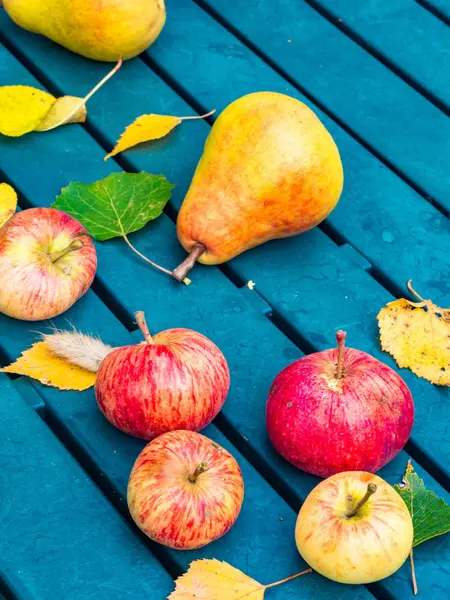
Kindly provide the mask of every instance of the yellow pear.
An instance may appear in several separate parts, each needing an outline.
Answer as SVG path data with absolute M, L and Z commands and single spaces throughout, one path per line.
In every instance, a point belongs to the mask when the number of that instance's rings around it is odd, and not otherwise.
M 120 58 L 129 59 L 141 53 L 157 38 L 165 22 L 166 14 L 164 0 L 3 0 L 4 7 L 11 18 L 20 26 L 34 33 L 40 34 L 76 53 L 100 61 L 116 61 Z
M 338 150 L 332 137 L 312 110 L 297 99 L 279 93 L 257 92 L 242 97 L 231 104 L 223 111 L 212 128 L 205 145 L 204 151 L 178 216 L 177 227 L 178 238 L 190 255 L 172 274 L 180 282 L 196 261 L 206 264 L 219 264 L 229 260 L 246 250 L 272 239 L 291 236 L 309 230 L 326 218 L 338 202 L 343 186 L 343 169 Z

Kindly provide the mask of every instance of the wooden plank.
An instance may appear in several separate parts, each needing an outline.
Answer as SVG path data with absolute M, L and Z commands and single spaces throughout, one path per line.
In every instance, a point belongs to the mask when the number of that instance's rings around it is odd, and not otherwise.
M 412 277 L 417 289 L 437 302 L 448 302 L 450 283 L 440 275 L 450 269 L 450 223 L 440 213 L 383 165 L 331 120 L 313 106 L 336 140 L 343 158 L 346 175 L 344 194 L 337 208 L 327 221 L 338 234 L 362 253 L 391 284 L 406 291 L 405 282 Z M 176 9 L 164 29 L 164 34 L 151 50 L 154 60 L 191 95 L 195 95 L 205 109 L 216 108 L 220 111 L 230 102 L 245 93 L 265 89 L 289 93 L 304 101 L 304 97 L 204 12 L 193 3 L 174 0 Z M 125 126 L 143 111 L 174 113 L 190 110 L 162 82 L 137 61 L 130 64 L 89 105 L 90 122 L 96 125 L 111 146 Z M 191 122 L 179 127 L 169 139 L 143 149 L 125 154 L 136 168 L 169 174 L 177 185 L 172 204 L 179 207 L 201 151 L 208 128 L 205 123 Z M 0 26 L 9 41 L 50 74 L 54 84 L 74 93 L 82 94 L 103 72 L 102 66 L 65 53 L 63 63 L 54 59 L 47 42 L 41 38 L 31 36 L 0 16 Z M 180 148 L 184 159 L 173 164 L 175 148 Z M 216 41 L 211 52 L 211 39 Z
M 297 85 L 344 124 L 350 130 L 412 182 L 448 210 L 450 205 L 447 191 L 450 183 L 450 174 L 447 167 L 450 156 L 450 120 L 439 110 L 305 3 L 292 0 L 280 0 L 276 2 L 251 2 L 243 12 L 238 4 L 224 0 L 202 0 L 203 4 L 211 7 L 274 64 L 288 74 Z
M 325 10 L 328 17 L 341 28 L 357 37 L 358 43 L 375 51 L 382 59 L 387 61 L 423 90 L 427 94 L 443 106 L 444 110 L 450 111 L 450 28 L 418 3 L 407 0 L 396 0 L 396 2 L 386 2 L 382 0 L 374 0 L 370 2 L 356 3 L 351 0 L 312 0 L 311 4 Z
M 245 294 L 254 299 L 254 293 L 246 289 L 239 291 L 221 275 L 217 269 L 199 267 L 193 285 L 188 288 L 177 286 L 135 259 L 119 241 L 98 245 L 100 261 L 100 279 L 113 298 L 130 312 L 138 308 L 150 306 L 149 321 L 153 330 L 179 325 L 191 327 L 209 335 L 224 349 L 233 374 L 232 389 L 223 412 L 222 424 L 239 446 L 249 451 L 253 461 L 280 485 L 289 490 L 291 499 L 296 498 L 298 482 L 309 480 L 308 476 L 291 467 L 277 456 L 268 442 L 264 427 L 264 404 L 269 385 L 280 368 L 299 355 L 298 350 L 265 318 L 266 307 L 252 302 L 247 302 Z M 124 486 L 132 459 L 136 454 L 135 440 L 119 434 L 102 419 L 89 392 L 82 394 L 64 394 L 39 386 L 63 435 L 72 440 L 111 485 Z M 47 155 L 45 173 L 50 173 L 51 165 L 53 186 L 60 186 L 62 178 L 84 178 L 74 158 L 67 165 L 64 157 L 59 157 L 61 147 L 75 145 L 94 162 L 100 151 L 78 127 L 67 128 L 45 142 L 45 136 L 33 140 L 33 152 L 38 139 L 41 152 Z M 164 217 L 148 229 L 133 236 L 138 246 L 144 248 L 151 238 L 155 247 L 172 261 L 180 251 L 174 239 L 173 226 Z M 103 328 L 101 334 L 109 343 L 116 344 L 111 334 L 102 332 L 111 326 L 97 309 L 92 308 L 86 322 L 82 319 L 89 313 L 83 305 L 93 296 L 88 295 L 66 315 L 78 328 L 91 327 L 94 322 Z M 23 178 L 17 168 L 18 158 L 13 143 L 9 149 L 8 175 L 20 181 L 22 191 L 35 202 L 45 204 L 49 199 L 35 189 L 32 177 Z M 26 342 L 11 328 L 2 345 L 11 352 L 17 352 Z M 317 230 L 314 235 L 329 251 L 336 251 L 333 243 Z M 31 162 L 32 153 L 26 144 L 20 144 L 21 160 Z M 261 566 L 261 577 L 270 577 L 264 562 Z M 347 263 L 348 270 L 364 271 Z M 79 320 L 71 313 L 80 307 Z M 239 555 L 235 558 L 245 563 L 248 557 Z M 224 557 L 229 559 L 230 548 L 225 548 Z M 120 456 L 125 460 L 126 468 L 121 468 Z M 177 162 L 175 151 L 169 164 Z M 130 81 L 120 83 L 129 90 Z M 55 168 L 62 160 L 64 168 Z M 83 149 L 80 139 L 85 140 Z M 404 458 L 399 473 L 404 466 Z
M 348 327 L 350 343 L 376 355 L 393 365 L 386 355 L 380 352 L 375 317 L 380 307 L 393 298 L 361 269 L 351 263 L 323 233 L 317 229 L 305 235 L 288 241 L 270 244 L 246 254 L 233 263 L 243 281 L 253 280 L 277 311 L 291 321 L 294 330 L 317 349 L 334 344 L 333 333 L 339 324 L 347 322 L 354 325 Z M 161 307 L 157 314 L 149 316 L 152 327 L 159 330 L 176 325 L 184 325 L 200 330 L 213 339 L 223 348 L 232 348 L 236 336 L 246 339 L 266 338 L 260 322 L 247 321 L 248 310 L 234 288 L 215 269 L 196 267 L 195 284 L 186 289 L 175 285 L 164 276 L 154 272 L 128 251 L 124 252 L 121 240 L 99 246 L 100 257 L 108 273 L 107 277 L 99 276 L 102 284 L 116 303 L 132 314 L 146 298 L 152 307 Z M 427 457 L 427 466 L 435 470 L 440 469 L 448 480 L 449 474 L 447 457 L 450 452 L 445 436 L 447 406 L 440 391 L 405 371 L 405 376 L 416 399 L 417 419 L 413 438 L 416 445 Z M 51 137 L 41 136 L 39 140 L 46 163 L 62 162 L 60 179 L 54 173 L 37 189 L 32 180 L 16 177 L 25 194 L 38 204 L 47 205 L 52 195 L 46 184 L 57 190 L 70 179 L 91 181 L 100 176 L 92 174 L 97 167 L 104 171 L 104 164 L 97 165 L 84 153 L 80 172 L 74 155 L 61 154 Z M 123 98 L 123 110 L 111 113 L 108 130 L 104 124 L 107 118 L 101 101 L 99 109 L 93 100 L 90 117 L 95 124 L 101 124 L 102 135 L 116 136 L 107 132 L 123 129 L 120 120 L 125 112 L 132 112 L 132 97 L 121 93 L 137 94 L 131 81 L 146 82 L 153 75 L 138 61 L 134 61 L 106 90 L 115 98 Z M 164 264 L 176 264 L 184 254 L 174 238 L 172 225 L 164 218 L 133 237 L 139 248 L 155 258 L 165 252 Z M 179 140 L 176 146 L 172 137 L 165 148 L 163 169 L 172 181 L 178 182 L 180 165 L 189 161 L 192 139 Z M 23 162 L 34 161 L 35 147 L 24 139 L 18 144 L 14 141 L 9 144 L 9 151 L 0 158 L 0 165 L 12 176 Z M 258 362 L 274 377 L 283 365 L 283 343 L 279 350 L 264 354 Z M 323 297 L 315 298 L 308 279 L 301 280 L 302 270 L 311 272 L 325 264 L 319 276 L 323 281 Z M 74 67 L 58 69 L 58 84 L 71 89 L 71 93 L 79 93 L 75 83 L 64 82 L 64 73 L 80 73 L 74 64 L 79 58 L 64 52 Z M 139 152 L 134 155 L 132 164 L 139 168 L 160 166 L 158 153 L 154 151 L 150 156 Z M 79 141 L 70 141 L 72 135 L 78 140 L 75 128 L 50 134 L 64 137 L 69 148 L 78 148 L 77 153 L 82 152 Z M 429 425 L 429 402 L 438 413 L 437 435 L 433 437 Z M 238 380 L 248 381 L 248 370 L 237 360 Z M 337 324 L 334 311 L 348 312 L 352 317 Z M 145 281 L 154 288 L 148 295 L 141 287 L 136 288 L 136 281 Z M 231 305 L 241 318 L 233 312 L 233 330 L 222 321 L 229 318 Z M 338 264 L 339 285 L 327 273 L 335 273 Z M 183 187 L 189 177 L 185 169 L 180 176 Z M 35 46 L 33 54 L 36 61 L 49 52 L 40 54 Z M 286 257 L 295 257 L 296 268 L 292 269 Z M 230 406 L 230 421 L 241 422 L 233 413 Z M 296 301 L 291 318 L 287 306 Z M 327 312 L 328 322 L 322 322 L 322 310 Z M 218 310 L 206 320 L 203 314 Z M 279 362 L 267 358 L 274 355 L 279 355 Z M 45 172 L 45 164 L 39 164 L 39 172 Z M 46 41 L 33 37 L 45 48 Z M 264 426 L 261 422 L 259 430 L 263 436 Z M 257 378 L 256 386 L 265 385 Z M 127 73 L 132 75 L 128 81 L 125 77 Z M 310 302 L 303 302 L 306 294 Z M 98 72 L 103 66 L 96 65 Z M 251 420 L 247 425 L 251 431 Z
M 296 332 L 307 337 L 309 343 L 318 349 L 334 344 L 333 332 L 336 328 L 336 320 L 329 318 L 337 311 L 348 312 L 353 316 L 347 321 L 354 324 L 349 330 L 351 343 L 377 355 L 386 362 L 393 364 L 379 349 L 375 317 L 380 307 L 393 298 L 360 269 L 352 267 L 332 242 L 317 230 L 306 235 L 287 241 L 289 250 L 281 241 L 253 251 L 234 262 L 244 282 L 250 279 L 259 282 L 257 289 L 267 296 L 273 306 L 289 320 L 288 303 L 295 301 L 292 323 Z M 195 284 L 186 290 L 175 287 L 166 278 L 152 272 L 132 255 L 126 253 L 118 260 L 121 244 L 120 240 L 100 247 L 108 266 L 109 277 L 103 283 L 113 298 L 130 313 L 137 308 L 136 303 L 145 298 L 142 290 L 133 292 L 136 280 L 149 282 L 154 281 L 155 292 L 149 295 L 153 306 L 156 293 L 160 302 L 162 319 L 155 321 L 155 329 L 173 326 L 174 315 L 179 315 L 179 324 L 185 324 L 203 331 L 218 342 L 222 348 L 231 347 L 235 335 L 242 335 L 248 330 L 250 336 L 255 336 L 255 327 L 244 318 L 236 327 L 236 334 L 230 331 L 228 339 L 222 332 L 224 326 L 213 319 L 203 319 L 202 311 L 211 311 L 211 300 L 219 307 L 220 301 L 217 291 L 220 277 L 215 270 L 198 267 L 196 271 Z M 447 457 L 450 449 L 445 440 L 445 425 L 447 417 L 447 406 L 441 391 L 405 372 L 405 376 L 416 398 L 417 416 L 413 439 L 416 445 L 427 457 L 427 466 L 435 470 L 441 468 L 447 479 L 449 475 Z M 128 119 L 128 113 L 139 111 L 132 108 L 132 98 L 137 92 L 131 81 L 141 81 L 143 86 L 152 76 L 139 61 L 134 61 L 105 91 L 112 100 L 122 98 L 123 110 L 109 114 L 109 121 L 102 102 L 92 103 L 91 118 L 95 124 L 100 124 L 103 136 L 116 137 L 122 129 L 121 118 Z M 174 145 L 172 137 L 165 148 L 164 165 L 158 161 L 159 155 L 155 149 L 150 155 L 140 152 L 131 155 L 136 168 L 161 167 L 172 179 L 172 167 L 174 171 L 173 181 L 178 181 L 179 167 L 191 158 L 192 139 L 185 138 Z M 167 251 L 166 264 L 174 263 L 183 255 L 165 222 L 151 225 L 152 238 L 145 232 L 136 234 L 137 245 L 155 257 L 155 249 Z M 302 301 L 303 290 L 297 275 L 302 268 L 312 270 L 323 262 L 332 274 L 340 264 L 341 278 L 345 275 L 346 283 L 340 280 L 338 285 L 331 279 L 324 281 L 324 296 L 318 301 L 311 297 L 309 281 L 302 282 L 310 301 L 306 304 Z M 63 52 L 72 68 L 55 68 L 47 74 L 55 72 L 54 80 L 66 90 L 76 87 L 71 93 L 80 93 L 77 78 L 69 84 L 64 78 L 70 73 L 80 73 L 81 69 L 75 67 L 79 58 Z M 33 46 L 33 56 L 37 61 L 48 55 L 46 42 L 40 38 L 33 38 L 40 46 Z M 37 196 L 42 190 L 29 185 L 25 193 L 34 196 L 34 201 L 46 205 L 50 193 Z M 13 144 L 5 158 L 8 172 L 16 168 L 18 157 L 13 154 L 17 145 Z M 79 177 L 72 159 L 64 165 L 66 180 Z M 430 402 L 437 422 L 437 435 L 432 437 L 429 425 L 429 410 Z M 287 268 L 286 256 L 296 256 L 296 269 Z M 224 306 L 232 287 L 225 283 Z M 321 315 L 323 310 L 327 310 L 328 322 L 323 324 Z M 186 171 L 181 171 L 182 187 L 188 178 Z M 49 181 L 58 189 L 58 180 L 53 176 Z M 92 63 L 82 61 L 92 68 L 88 76 L 94 79 Z M 275 361 L 267 369 L 275 376 Z M 277 291 L 286 290 L 287 298 L 283 299 Z M 167 311 L 167 303 L 173 301 L 174 309 Z M 20 157 L 24 158 L 25 146 L 20 146 Z M 169 90 L 161 85 L 159 89 L 161 95 Z M 182 310 L 178 297 L 182 295 L 190 301 L 182 300 Z M 278 261 L 284 262 L 284 269 L 279 270 Z M 254 260 L 255 256 L 264 257 L 259 261 Z M 249 376 L 246 371 L 243 375 L 244 381 Z M 304 320 L 298 320 L 298 310 Z M 278 365 L 282 365 L 282 350 Z M 103 67 L 95 64 L 98 72 Z M 52 57 L 52 65 L 58 62 Z M 239 297 L 237 305 L 243 304 Z M 131 79 L 124 78 L 127 72 Z M 90 181 L 86 173 L 84 180 Z M 179 194 L 174 201 L 179 202 Z M 169 160 L 170 149 L 173 153 Z
M 444 20 L 445 23 L 450 24 L 450 7 L 447 0 L 415 0 L 419 3 L 430 10 L 434 14 Z
M 133 533 L 46 426 L 15 390 L 5 376 L 0 377 L 0 445 L 1 487 L 0 519 L 2 524 L 0 535 L 0 572 L 10 591 L 19 598 L 44 600 L 59 597 L 68 600 L 78 598 L 112 600 L 118 598 L 147 598 L 156 587 L 165 596 L 172 588 L 171 578 Z
M 166 551 L 162 555 L 170 558 L 180 571 L 187 569 L 190 562 L 198 558 L 215 558 L 228 561 L 263 581 L 276 580 L 302 569 L 305 565 L 299 556 L 294 544 L 286 544 L 286 539 L 291 539 L 295 524 L 296 514 L 212 424 L 204 433 L 228 449 L 237 459 L 242 469 L 246 486 L 246 498 L 240 517 L 229 534 L 209 547 L 193 552 Z M 92 389 L 84 392 L 64 392 L 34 383 L 33 387 L 44 399 L 46 406 L 46 416 L 52 427 L 78 457 L 82 464 L 91 470 L 102 487 L 113 496 L 126 515 L 126 489 L 131 466 L 146 442 L 123 434 L 114 428 L 107 422 L 98 409 Z M 62 327 L 68 318 L 79 330 L 93 325 L 95 313 L 96 323 L 103 329 L 102 336 L 115 346 L 133 342 L 133 339 L 108 312 L 106 308 L 92 293 L 88 293 L 80 302 L 63 316 L 55 319 L 55 326 Z M 0 315 L 0 346 L 10 359 L 17 353 L 17 347 L 27 347 L 36 336 L 34 332 L 25 330 L 31 324 L 11 320 Z M 281 599 L 287 594 L 301 594 L 305 598 L 331 599 L 341 587 L 318 577 L 295 581 L 274 596 Z M 349 587 L 341 598 L 368 600 L 372 597 L 365 588 L 360 586 L 355 589 Z M 46 473 L 39 475 L 45 481 Z
M 345 170 L 345 182 L 343 195 L 337 207 L 326 222 L 341 239 L 347 241 L 370 261 L 392 287 L 406 291 L 406 281 L 412 278 L 418 290 L 438 302 L 448 303 L 450 283 L 442 274 L 450 269 L 450 221 L 383 165 L 332 120 L 325 115 L 194 3 L 173 0 L 175 8 L 160 40 L 148 53 L 158 66 L 168 74 L 187 95 L 194 96 L 206 111 L 214 107 L 220 111 L 228 104 L 244 94 L 264 89 L 290 94 L 312 107 L 332 134 L 340 150 Z
M 233 448 L 214 427 L 210 426 L 206 433 L 229 448 L 239 458 L 247 485 L 246 503 L 240 518 L 230 534 L 210 547 L 196 553 L 168 552 L 172 560 L 183 571 L 196 556 L 211 557 L 212 549 L 216 558 L 227 560 L 264 581 L 280 578 L 303 567 L 293 543 L 287 546 L 286 541 L 294 527 L 295 513 Z M 81 393 L 62 393 L 52 388 L 36 385 L 46 404 L 46 414 L 53 427 L 86 465 L 93 469 L 106 489 L 110 490 L 124 508 L 124 492 L 130 469 L 143 442 L 120 433 L 108 424 L 98 410 L 92 390 Z M 167 326 L 190 325 L 183 315 L 182 300 L 187 303 L 187 311 L 198 315 L 202 324 L 206 317 L 206 306 L 200 307 L 195 298 L 203 292 L 197 288 L 187 299 L 183 292 L 190 289 L 174 283 L 135 259 L 120 240 L 98 245 L 100 279 L 115 283 L 120 277 L 132 293 L 127 308 L 133 304 L 131 311 L 149 306 L 149 324 L 155 327 L 157 314 L 163 313 L 173 321 Z M 238 331 L 251 340 L 253 330 L 262 337 L 260 353 L 266 352 L 265 364 L 258 365 L 260 375 L 274 361 L 270 354 L 273 345 L 278 349 L 280 363 L 286 360 L 282 353 L 287 345 L 286 354 L 299 356 L 298 350 L 261 315 L 256 312 L 251 304 L 246 305 L 241 293 L 216 270 L 204 269 L 204 288 L 209 308 L 220 311 L 221 321 L 213 324 L 227 330 L 231 319 L 235 322 L 234 341 L 227 354 L 234 372 L 235 385 L 245 387 L 240 393 L 250 398 L 249 384 L 254 384 L 248 374 L 255 368 L 245 363 L 255 352 L 250 342 L 242 344 L 236 341 Z M 39 168 L 43 180 L 59 188 L 68 179 L 83 179 L 86 156 L 94 166 L 102 166 L 102 150 L 79 126 L 53 132 L 51 136 L 32 136 L 19 141 L 21 161 L 32 161 L 33 153 L 45 154 L 46 158 Z M 126 344 L 129 335 L 92 292 L 88 292 L 70 311 L 52 321 L 58 327 L 66 327 L 68 321 L 81 330 L 95 330 L 106 341 L 116 346 Z M 10 360 L 35 338 L 35 326 L 0 316 L 0 344 Z M 287 593 L 300 594 L 307 598 L 331 598 L 340 587 L 312 576 L 308 581 L 294 582 L 276 594 L 281 598 Z M 8 162 L 8 176 L 16 175 L 23 193 L 37 204 L 49 204 L 49 198 L 41 196 L 49 189 L 37 192 L 31 169 L 26 175 Z M 170 238 L 181 256 L 174 234 L 174 225 L 165 217 L 161 217 L 151 230 L 153 239 L 172 259 Z M 346 590 L 344 598 L 356 595 L 362 600 L 372 597 L 364 587 Z M 142 248 L 149 237 L 149 229 L 133 237 Z M 78 148 L 80 161 L 73 155 L 67 160 L 63 148 Z M 3 153 L 0 159 L 18 157 L 12 143 L 7 153 Z M 2 55 L 1 65 L 13 64 L 10 56 Z M 241 372 L 233 366 L 239 361 L 244 361 Z M 14 63 L 14 73 L 20 74 L 20 66 Z M 112 161 L 103 168 L 116 169 Z M 34 83 L 29 75 L 22 82 Z M 261 323 L 267 329 L 258 332 Z M 132 283 L 124 278 L 132 275 Z M 244 330 L 244 321 L 250 322 Z

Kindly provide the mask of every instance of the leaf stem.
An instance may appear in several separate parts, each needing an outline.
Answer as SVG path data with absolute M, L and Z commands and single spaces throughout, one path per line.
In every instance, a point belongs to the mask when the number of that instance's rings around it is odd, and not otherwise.
M 201 115 L 196 115 L 184 117 L 180 117 L 181 120 L 191 120 L 202 119 L 206 118 L 210 116 L 216 112 L 216 109 L 214 109 L 209 112 L 205 114 Z
M 413 553 L 413 549 L 411 548 L 410 554 L 411 570 L 412 575 L 413 591 L 414 595 L 418 595 L 418 588 L 416 578 L 415 568 L 414 561 Z
M 308 569 L 276 582 L 263 586 L 265 590 L 266 589 L 285 583 L 298 577 L 312 572 L 312 568 L 308 568 Z
M 55 124 L 47 129 L 40 131 L 49 131 L 58 127 L 70 120 L 73 115 L 78 112 L 97 91 L 119 70 L 122 65 L 123 61 L 121 57 L 114 68 L 79 102 L 69 114 L 64 117 L 61 121 Z
M 128 239 L 127 235 L 123 234 L 122 236 L 124 240 L 130 248 L 134 252 L 141 258 L 149 264 L 155 268 L 168 275 L 173 276 L 171 271 L 162 267 L 148 258 L 135 248 Z M 181 281 L 186 284 L 184 285 L 189 285 L 192 281 L 186 277 Z

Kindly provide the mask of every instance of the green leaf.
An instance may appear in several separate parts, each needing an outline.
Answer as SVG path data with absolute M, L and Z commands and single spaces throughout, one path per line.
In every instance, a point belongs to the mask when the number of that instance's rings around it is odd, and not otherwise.
M 413 547 L 418 545 L 425 541 L 437 536 L 442 535 L 450 531 L 450 506 L 442 499 L 436 496 L 434 492 L 426 489 L 423 481 L 414 470 L 410 461 L 409 461 L 401 484 L 394 485 L 394 489 L 398 492 L 406 504 L 413 520 L 414 532 Z
M 63 189 L 52 206 L 71 215 L 81 222 L 92 237 L 98 241 L 104 241 L 116 237 L 126 238 L 127 234 L 141 229 L 145 224 L 161 215 L 164 207 L 170 198 L 173 187 L 164 176 L 142 172 L 138 174 L 128 173 L 114 173 L 99 181 L 89 184 L 73 182 Z

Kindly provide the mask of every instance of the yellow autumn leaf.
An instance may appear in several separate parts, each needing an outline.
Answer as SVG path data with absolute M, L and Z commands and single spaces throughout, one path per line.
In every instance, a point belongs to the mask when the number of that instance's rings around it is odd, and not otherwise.
M 200 116 L 180 117 L 152 114 L 147 114 L 139 116 L 136 120 L 125 129 L 113 150 L 104 158 L 105 161 L 121 152 L 139 144 L 159 139 L 165 136 L 183 121 L 201 119 L 205 118 L 213 114 L 215 110 Z
M 45 116 L 38 124 L 34 130 L 42 132 L 50 130 L 62 124 L 73 123 L 84 123 L 86 120 L 87 112 L 85 102 L 81 98 L 70 96 L 64 96 L 55 100 L 55 101 Z M 75 108 L 75 113 L 68 118 L 67 116 L 71 114 Z
M 403 298 L 389 303 L 378 314 L 378 319 L 382 349 L 390 353 L 401 368 L 408 368 L 419 377 L 423 377 L 433 384 L 450 386 L 450 310 L 438 307 L 430 300 L 424 300 L 412 287 L 408 281 L 408 288 L 421 301 L 413 302 Z
M 15 214 L 17 203 L 17 195 L 14 189 L 9 185 L 5 183 L 0 183 L 0 228 Z
M 96 374 L 73 364 L 51 351 L 46 341 L 42 341 L 35 344 L 27 350 L 12 364 L 0 370 L 1 372 L 13 373 L 30 377 L 38 380 L 42 383 L 49 386 L 56 387 L 62 390 L 73 390 L 82 391 L 94 385 L 96 378 Z
M 99 88 L 116 73 L 122 63 L 121 58 L 115 67 L 83 98 L 64 96 L 57 99 L 52 95 L 44 91 L 27 86 L 18 85 L 0 87 L 0 134 L 12 137 L 18 137 L 33 131 L 47 131 L 68 123 L 80 123 L 86 121 L 86 103 Z
M 43 91 L 27 86 L 16 85 L 0 87 L 0 133 L 7 136 L 18 137 L 34 130 L 48 112 L 55 101 L 54 96 Z
M 176 580 L 176 588 L 170 595 L 168 600 L 262 600 L 266 589 L 279 585 L 307 573 L 311 573 L 311 569 L 307 569 L 290 577 L 268 585 L 262 585 L 227 563 L 214 559 L 203 559 L 192 562 L 187 572 Z

